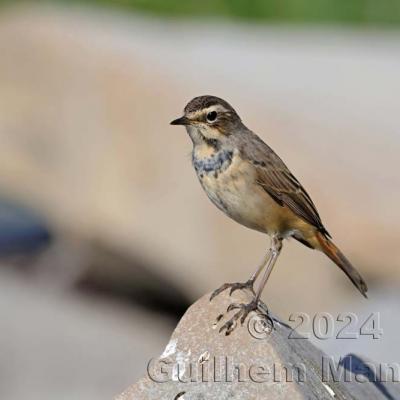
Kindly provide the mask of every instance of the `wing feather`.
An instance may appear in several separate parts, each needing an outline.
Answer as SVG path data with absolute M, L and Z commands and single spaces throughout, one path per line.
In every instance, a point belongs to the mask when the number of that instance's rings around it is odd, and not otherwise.
M 323 225 L 317 209 L 306 191 L 275 152 L 256 135 L 250 131 L 250 140 L 246 141 L 240 148 L 241 157 L 248 160 L 255 166 L 257 173 L 257 182 L 279 205 L 287 207 L 298 216 L 318 229 L 321 233 L 330 236 Z

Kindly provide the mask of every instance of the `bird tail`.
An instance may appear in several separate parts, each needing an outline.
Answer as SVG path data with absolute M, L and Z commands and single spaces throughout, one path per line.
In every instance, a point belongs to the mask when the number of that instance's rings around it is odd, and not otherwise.
M 345 273 L 360 292 L 366 299 L 367 297 L 366 293 L 368 289 L 365 282 L 357 270 L 353 267 L 349 261 L 337 247 L 333 242 L 322 233 L 318 232 L 317 234 L 317 238 L 323 252 Z

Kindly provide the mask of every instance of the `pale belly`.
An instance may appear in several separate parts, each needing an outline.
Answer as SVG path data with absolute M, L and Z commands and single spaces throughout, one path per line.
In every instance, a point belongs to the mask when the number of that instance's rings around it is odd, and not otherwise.
M 238 158 L 234 158 L 231 165 L 225 170 L 217 174 L 213 173 L 208 173 L 198 174 L 199 179 L 203 188 L 212 202 L 228 216 L 244 226 L 269 234 L 283 233 L 286 229 L 286 220 L 291 215 L 286 215 L 288 210 L 278 205 L 256 182 L 253 168 Z

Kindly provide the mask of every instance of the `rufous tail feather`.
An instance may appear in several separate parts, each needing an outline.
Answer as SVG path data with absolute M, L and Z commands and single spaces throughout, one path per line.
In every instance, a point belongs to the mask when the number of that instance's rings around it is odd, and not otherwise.
M 349 261 L 337 247 L 332 241 L 323 234 L 319 232 L 317 235 L 317 239 L 321 246 L 321 250 L 345 273 L 360 292 L 366 299 L 367 297 L 366 293 L 368 290 L 367 285 L 357 270 L 353 267 Z

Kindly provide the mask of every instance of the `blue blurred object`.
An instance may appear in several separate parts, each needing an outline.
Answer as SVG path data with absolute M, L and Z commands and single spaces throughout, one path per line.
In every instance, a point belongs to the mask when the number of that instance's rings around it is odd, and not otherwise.
M 16 204 L 11 201 L 0 198 L 0 256 L 8 256 L 18 254 L 32 253 L 41 249 L 50 243 L 51 239 L 51 234 L 44 221 L 31 210 Z

